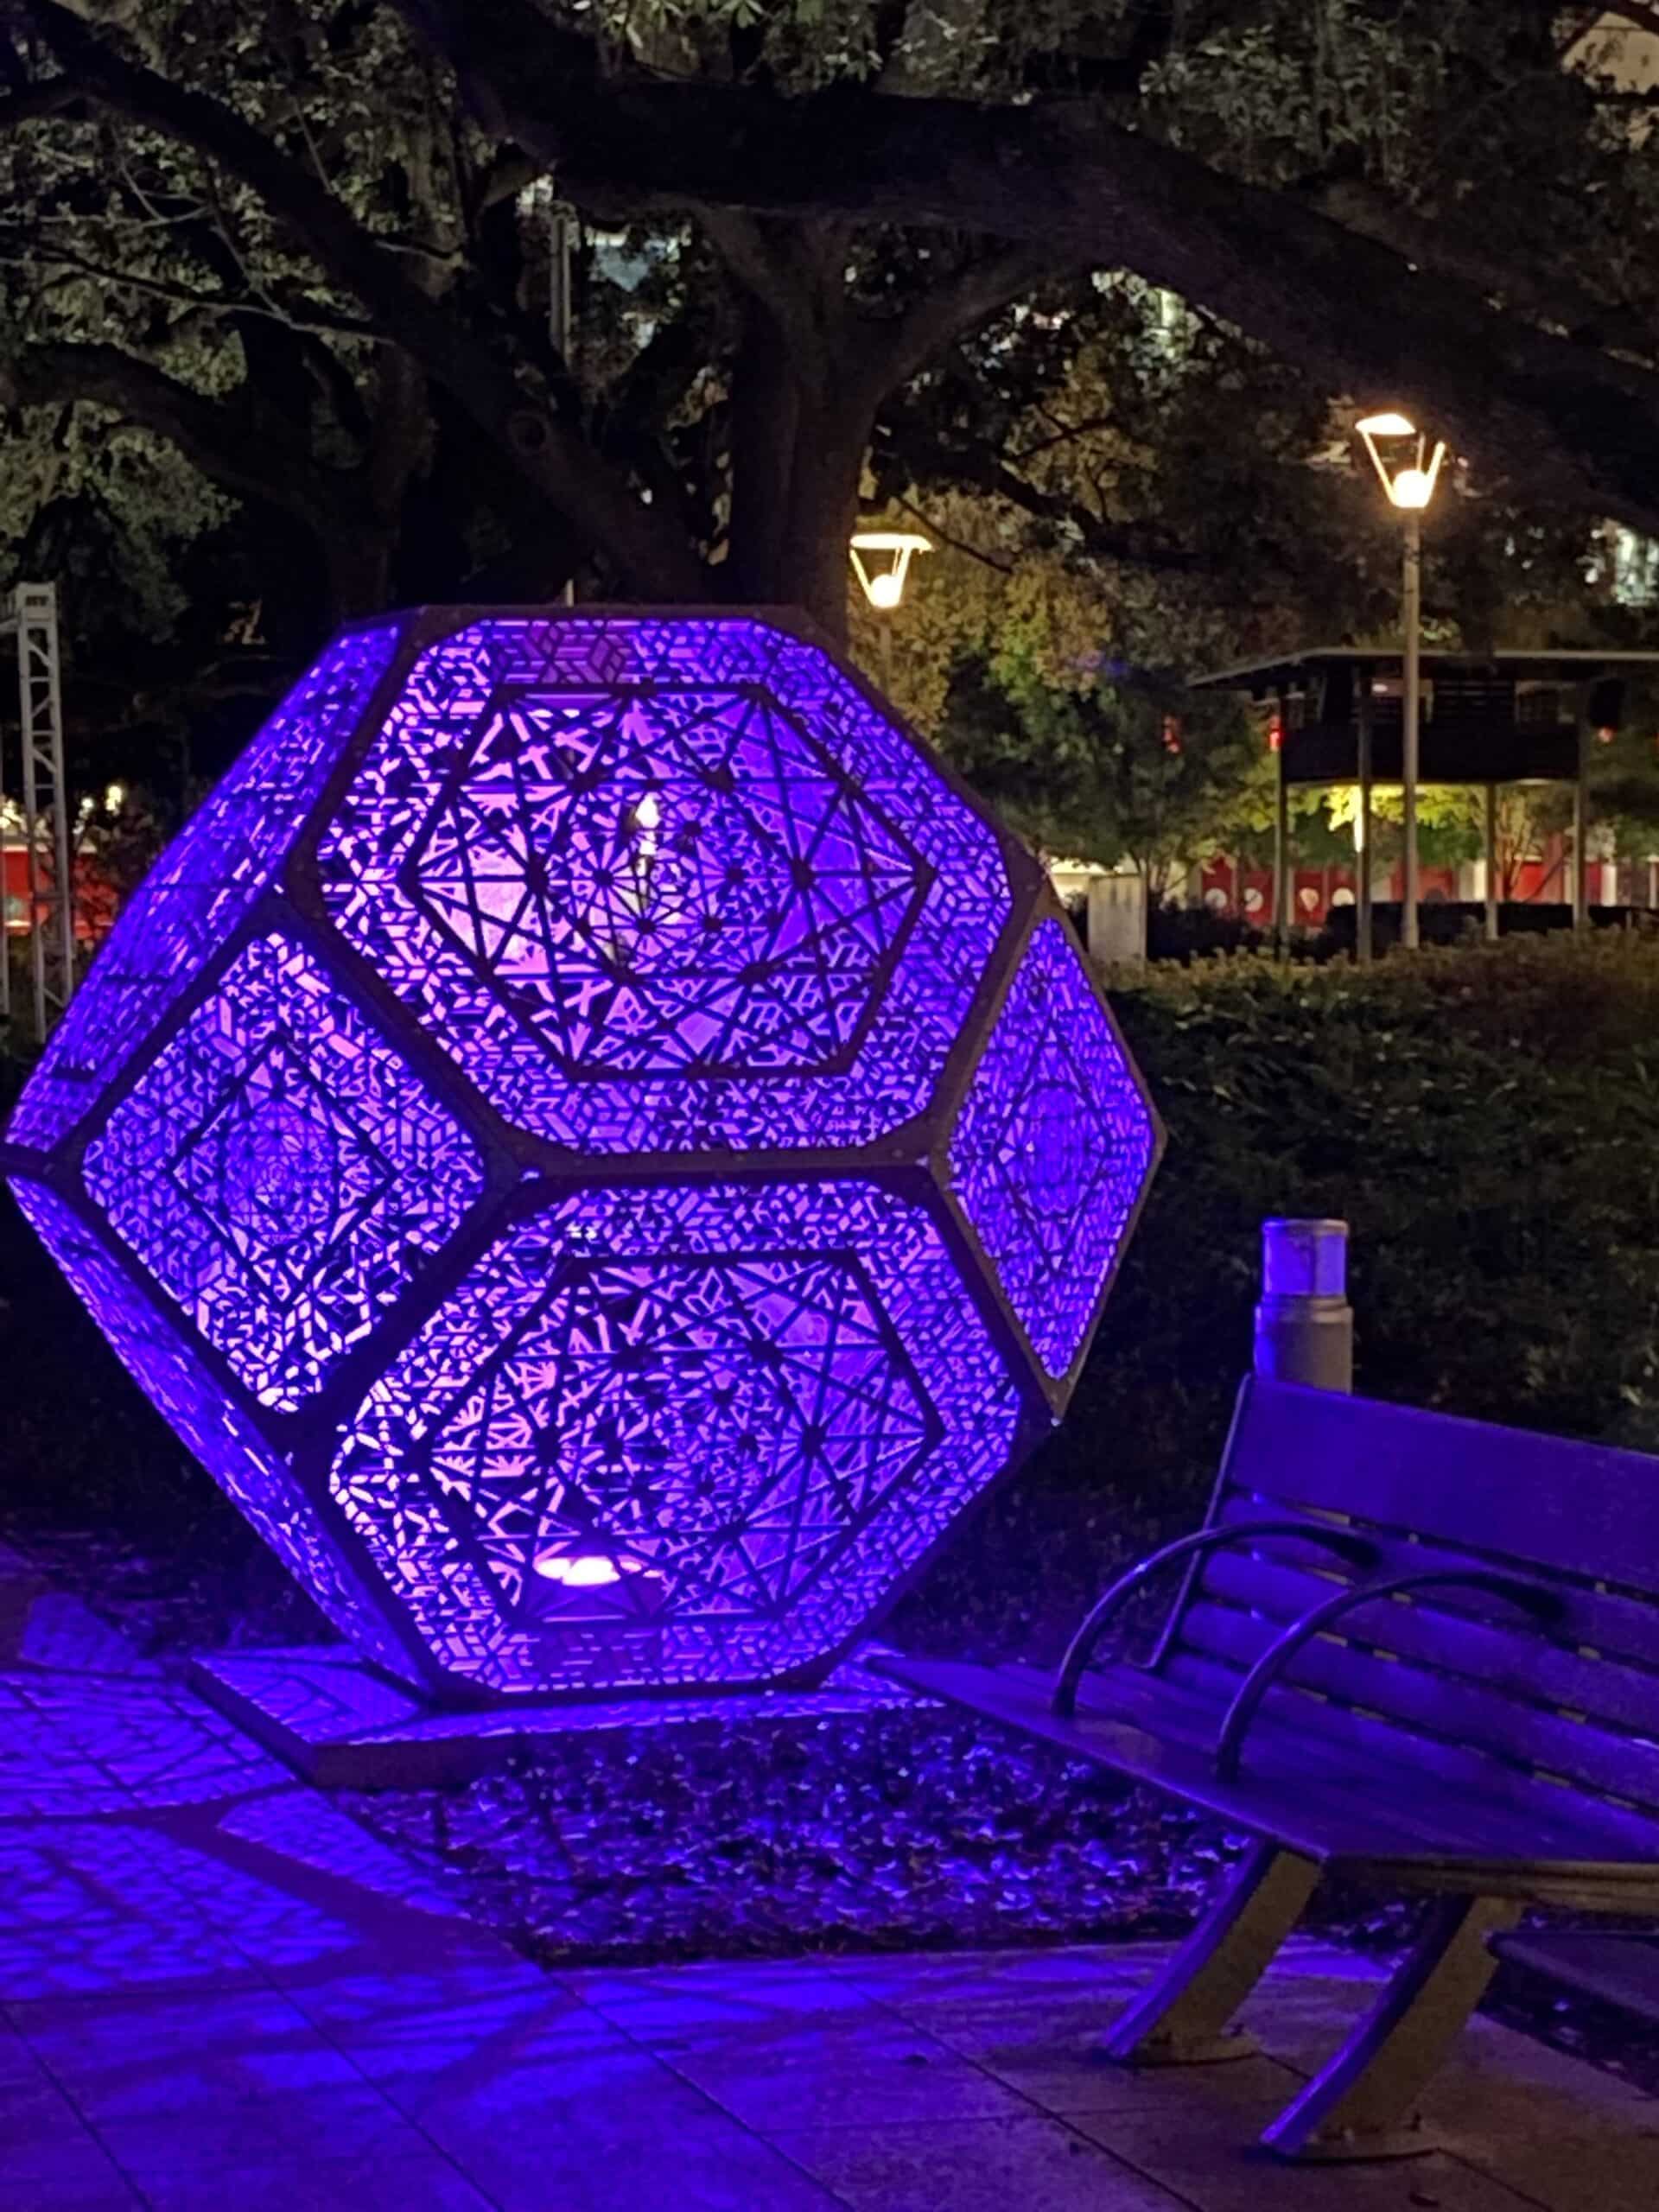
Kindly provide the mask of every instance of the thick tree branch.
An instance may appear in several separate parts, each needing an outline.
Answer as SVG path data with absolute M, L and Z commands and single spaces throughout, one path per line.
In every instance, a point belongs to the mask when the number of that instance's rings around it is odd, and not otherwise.
M 736 209 L 698 207 L 695 212 L 702 230 L 728 273 L 749 296 L 772 317 L 785 338 L 789 354 L 804 374 L 823 366 L 823 334 L 815 318 L 810 293 L 791 258 L 780 249 L 763 222 Z
M 1659 347 L 1659 323 L 1649 310 L 1609 302 L 1586 289 L 1575 274 L 1548 264 L 1523 268 L 1467 228 L 1444 226 L 1405 206 L 1368 181 L 1355 177 L 1327 181 L 1312 195 L 1309 204 L 1354 232 L 1389 248 L 1419 264 L 1500 297 L 1510 308 L 1573 332 L 1581 341 L 1643 353 Z
M 14 129 L 33 121 L 60 115 L 85 101 L 85 91 L 71 76 L 64 75 L 16 90 L 0 101 L 0 131 Z
M 147 361 L 112 346 L 49 343 L 29 346 L 0 360 L 0 398 L 8 405 L 49 405 L 72 400 L 96 403 L 171 442 L 205 474 L 230 492 L 274 505 L 320 532 L 368 516 L 349 474 L 323 470 L 253 420 L 245 406 L 207 397 Z
M 1193 554 L 1136 525 L 1112 524 L 1071 496 L 1034 485 L 982 445 L 956 445 L 943 440 L 925 438 L 907 427 L 899 448 L 904 467 L 915 480 L 950 490 L 964 486 L 1001 499 L 1019 511 L 1058 529 L 1071 548 L 1091 557 L 1167 574 L 1191 573 L 1202 565 Z
M 943 350 L 1045 282 L 1077 270 L 1076 256 L 1058 255 L 1043 245 L 1021 242 L 984 253 L 923 294 L 889 328 L 872 366 L 880 384 L 877 400 L 911 380 Z
M 329 275 L 358 298 L 390 340 L 402 348 L 465 410 L 481 430 L 506 448 L 552 505 L 613 559 L 632 588 L 652 597 L 696 597 L 701 572 L 684 538 L 645 505 L 582 438 L 531 400 L 507 368 L 405 276 L 397 258 L 301 165 L 226 106 L 124 59 L 90 35 L 80 20 L 54 0 L 25 0 L 26 10 L 86 96 L 101 107 L 192 144 L 255 191 L 270 211 L 296 233 Z
M 730 207 L 771 215 L 819 215 L 964 230 L 1045 246 L 1079 267 L 1122 266 L 1208 310 L 1338 390 L 1414 408 L 1478 460 L 1490 486 L 1522 475 L 1529 499 L 1612 517 L 1659 537 L 1659 373 L 1550 334 L 1489 305 L 1480 288 L 1421 264 L 1282 194 L 1219 174 L 1192 156 L 1123 128 L 1097 105 L 1056 100 L 998 108 L 922 98 L 892 99 L 862 88 L 793 100 L 739 86 L 604 79 L 528 0 L 397 0 L 403 11 L 441 41 L 485 126 L 557 168 L 565 189 L 629 196 L 637 207 Z

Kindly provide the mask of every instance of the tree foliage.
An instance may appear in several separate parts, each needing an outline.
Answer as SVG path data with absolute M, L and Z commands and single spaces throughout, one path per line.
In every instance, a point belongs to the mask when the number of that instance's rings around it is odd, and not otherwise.
M 1581 25 L 1539 0 L 1503 10 L 1384 0 L 953 0 L 946 6 L 857 0 L 283 1 L 251 15 L 213 0 L 12 0 L 0 40 L 0 292 L 6 470 L 0 523 L 13 569 L 69 576 L 85 672 L 122 671 L 85 704 L 98 726 L 125 721 L 173 761 L 187 723 L 206 728 L 204 760 L 333 620 L 394 598 L 547 595 L 574 571 L 594 594 L 804 603 L 835 633 L 845 620 L 845 538 L 861 503 L 926 526 L 941 547 L 899 655 L 925 721 L 938 718 L 956 667 L 1032 616 L 1085 654 L 1163 670 L 1292 642 L 1313 604 L 1333 629 L 1364 634 L 1391 619 L 1395 546 L 1375 493 L 1354 473 L 1332 401 L 1349 392 L 1433 405 L 1473 457 L 1433 524 L 1431 607 L 1474 642 L 1573 592 L 1601 514 L 1651 522 L 1659 454 L 1651 162 L 1619 85 L 1563 57 Z M 580 203 L 576 341 L 562 359 L 549 313 L 556 206 Z

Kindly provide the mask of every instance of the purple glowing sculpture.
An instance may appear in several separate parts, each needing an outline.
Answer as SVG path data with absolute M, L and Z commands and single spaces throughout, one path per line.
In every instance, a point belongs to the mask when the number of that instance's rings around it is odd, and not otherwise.
M 849 1645 L 952 1522 L 1064 1408 L 1157 1152 L 1155 1118 L 1039 868 L 819 645 L 770 620 L 586 613 L 410 615 L 337 640 L 151 873 L 56 1032 L 11 1121 L 7 1155 L 21 1205 L 147 1394 L 335 1624 L 374 1662 L 436 1694 L 560 1695 L 809 1681 Z

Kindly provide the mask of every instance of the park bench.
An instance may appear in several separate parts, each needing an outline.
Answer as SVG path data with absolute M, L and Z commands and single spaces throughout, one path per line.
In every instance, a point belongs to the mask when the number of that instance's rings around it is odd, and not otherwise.
M 1479 1999 L 1496 1963 L 1488 1942 L 1532 1906 L 1659 1915 L 1659 1460 L 1255 1377 L 1244 1383 L 1205 1528 L 1147 1559 L 1105 1594 L 1082 1624 L 1056 1675 L 892 1656 L 881 1664 L 900 1681 L 1196 1805 L 1254 1840 L 1224 1891 L 1161 1976 L 1111 2027 L 1103 2053 L 1123 2064 L 1202 2063 L 1251 2048 L 1227 2027 L 1326 1873 L 1429 1900 L 1418 1941 L 1343 2046 L 1266 2130 L 1263 2144 L 1286 2158 L 1370 2158 L 1431 2147 L 1413 2114 L 1417 2097 Z M 1108 1652 L 1109 1637 L 1157 1575 L 1176 1582 L 1173 1607 L 1145 1661 Z
M 1500 1959 L 1545 1977 L 1580 1994 L 1659 2024 L 1659 1942 L 1649 1936 L 1605 1933 L 1577 1927 L 1562 1929 L 1528 1930 L 1493 1936 L 1491 1948 Z

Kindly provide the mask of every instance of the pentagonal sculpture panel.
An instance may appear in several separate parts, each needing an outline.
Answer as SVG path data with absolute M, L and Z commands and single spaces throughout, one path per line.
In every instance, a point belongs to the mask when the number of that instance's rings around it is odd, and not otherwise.
M 343 636 L 284 703 L 139 889 L 49 1045 L 8 1130 L 7 1162 L 22 1208 L 141 1386 L 330 1618 L 376 1664 L 439 1694 L 500 1699 L 810 1681 L 855 1639 L 970 1503 L 1063 1412 L 1157 1154 L 1157 1123 L 1103 1001 L 1035 862 L 821 645 L 780 620 L 748 616 L 425 612 Z

